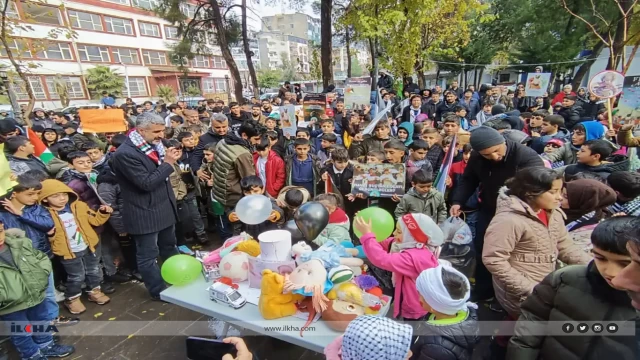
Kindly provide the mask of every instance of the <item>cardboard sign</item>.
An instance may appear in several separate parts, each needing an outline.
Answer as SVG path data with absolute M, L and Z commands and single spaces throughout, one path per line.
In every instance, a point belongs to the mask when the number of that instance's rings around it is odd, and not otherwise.
M 294 105 L 287 105 L 283 106 L 280 106 L 278 110 L 280 114 L 280 125 L 282 129 L 284 135 L 288 135 L 295 138 L 297 126 L 296 110 Z
M 78 112 L 81 123 L 82 132 L 89 133 L 122 132 L 127 130 L 127 124 L 124 118 L 124 112 L 120 109 L 80 109 Z
M 354 173 L 352 181 L 352 194 L 363 193 L 373 197 L 384 197 L 389 198 L 394 195 L 402 196 L 405 192 L 405 185 L 406 173 L 405 164 L 357 164 L 354 169 Z
M 345 108 L 349 110 L 363 110 L 370 104 L 371 92 L 371 77 L 364 77 L 362 78 L 349 78 L 345 80 L 344 100 Z
M 526 96 L 538 97 L 542 97 L 548 88 L 551 75 L 551 73 L 529 73 L 527 77 L 525 88 L 525 92 Z
M 588 88 L 591 93 L 602 99 L 606 99 L 614 97 L 621 93 L 623 89 L 625 78 L 623 74 L 616 71 L 606 70 L 597 74 L 589 81 Z
M 325 116 L 326 112 L 326 94 L 306 94 L 303 101 L 304 119 L 305 122 L 313 121 L 318 122 Z
M 640 76 L 627 76 L 624 81 L 623 92 L 617 107 L 618 111 L 614 120 L 614 124 L 623 125 L 640 117 Z M 622 124 L 618 121 L 618 117 L 621 117 Z

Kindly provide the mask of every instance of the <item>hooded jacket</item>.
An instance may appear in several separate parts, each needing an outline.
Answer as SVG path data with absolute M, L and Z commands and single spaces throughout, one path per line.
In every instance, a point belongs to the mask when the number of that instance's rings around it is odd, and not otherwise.
M 384 153 L 384 144 L 389 141 L 391 137 L 385 139 L 381 139 L 375 136 L 371 136 L 363 140 L 359 145 L 352 144 L 351 148 L 352 152 L 350 155 L 351 158 L 357 158 L 361 156 L 366 156 L 369 152 L 374 151 L 380 151 Z
M 192 155 L 192 159 L 191 163 L 196 165 L 198 164 L 202 164 L 204 156 L 203 150 L 211 143 L 216 144 L 220 141 L 224 139 L 227 135 L 223 136 L 217 134 L 211 127 L 207 132 L 200 136 L 200 137 Z M 200 168 L 191 166 L 194 172 Z
M 533 138 L 533 139 L 529 146 L 535 151 L 539 154 L 544 154 L 544 149 L 546 145 L 550 140 L 554 139 L 558 139 L 562 140 L 565 144 L 571 141 L 571 135 L 569 131 L 565 128 L 559 128 L 557 133 L 553 135 L 541 135 L 543 136 Z
M 47 179 L 42 182 L 42 189 L 38 199 L 46 208 L 46 202 L 42 202 L 46 198 L 57 193 L 67 193 L 70 199 L 65 207 L 65 211 L 70 211 L 73 215 L 79 231 L 82 235 L 82 239 L 88 247 L 92 253 L 95 253 L 95 248 L 99 241 L 99 238 L 94 228 L 102 225 L 108 221 L 110 214 L 92 210 L 85 202 L 78 200 L 78 196 L 73 190 L 63 183 L 57 180 Z M 63 223 L 58 214 L 58 211 L 48 208 L 55 225 L 55 233 L 50 238 L 51 246 L 53 254 L 62 257 L 66 260 L 76 258 L 71 249 L 66 231 Z
M 337 244 L 339 244 L 344 241 L 352 242 L 349 232 L 350 226 L 350 220 L 342 208 L 337 208 L 329 217 L 329 223 L 321 233 L 312 242 L 319 246 L 331 241 Z
M 4 246 L 9 248 L 16 267 L 11 266 L 0 260 L 0 295 L 0 316 L 31 308 L 39 304 L 44 300 L 49 281 L 49 276 L 52 270 L 51 262 L 44 253 L 33 248 L 30 239 L 26 238 L 24 231 L 17 229 L 6 229 Z
M 464 321 L 454 324 L 447 324 L 447 319 L 443 320 L 440 324 L 438 320 L 432 322 L 428 321 L 423 321 L 419 322 L 414 330 L 414 334 L 424 334 L 424 336 L 419 336 L 412 342 L 411 351 L 414 354 L 411 359 L 416 360 L 471 360 L 474 348 L 480 339 L 479 334 L 479 328 L 477 312 L 474 308 L 468 306 L 468 314 Z
M 117 234 L 121 234 L 126 233 L 122 217 L 123 199 L 121 195 L 120 188 L 114 173 L 109 169 L 105 169 L 98 177 L 97 180 L 98 185 L 97 189 L 99 195 L 113 210 L 109 219 L 109 223 Z
M 574 176 L 579 173 L 586 172 L 594 173 L 601 177 L 602 179 L 606 179 L 613 171 L 611 167 L 607 163 L 603 163 L 597 166 L 590 166 L 579 163 L 578 163 L 567 166 L 565 169 L 564 174 L 566 180 L 570 180 Z
M 213 195 L 214 199 L 227 208 L 233 208 L 243 195 L 240 185 L 240 180 L 247 176 L 256 175 L 249 143 L 245 140 L 237 136 L 231 134 L 217 144 L 213 165 Z
M 558 115 L 562 116 L 565 121 L 565 125 L 567 129 L 572 130 L 574 126 L 581 122 L 583 119 L 583 110 L 581 106 L 575 104 L 569 108 L 563 107 L 559 112 L 558 110 Z
M 499 192 L 496 215 L 492 220 L 485 234 L 482 261 L 492 275 L 496 298 L 509 315 L 515 318 L 519 315 L 521 303 L 532 293 L 534 287 L 555 269 L 557 258 L 568 264 L 586 264 L 592 259 L 572 241 L 565 227 L 563 212 L 559 208 L 547 212 L 548 226 L 544 225 L 535 212 L 529 205 L 517 197 L 507 195 L 505 186 Z
M 402 122 L 398 127 L 398 129 L 403 129 L 408 132 L 408 136 L 407 138 L 404 142 L 405 146 L 410 146 L 413 142 L 413 137 L 415 128 L 413 123 L 407 122 Z
M 10 167 L 12 172 L 17 176 L 22 174 L 30 170 L 36 170 L 47 171 L 45 164 L 38 158 L 30 154 L 27 158 L 19 158 L 12 155 L 6 154 L 6 157 L 9 162 Z
M 572 144 L 571 139 L 561 147 L 550 153 L 546 153 L 541 156 L 553 163 L 563 161 L 565 165 L 575 164 L 577 161 L 577 152 L 581 149 Z M 585 121 L 580 123 L 585 129 L 585 142 L 596 139 L 602 139 L 605 133 L 604 127 L 598 121 Z
M 540 336 L 545 330 L 539 328 L 540 324 L 551 322 L 557 323 L 576 322 L 594 322 L 603 323 L 632 321 L 637 316 L 626 293 L 611 287 L 601 275 L 593 261 L 585 266 L 573 266 L 565 267 L 546 276 L 543 281 L 534 288 L 533 292 L 522 304 L 520 317 L 515 327 L 515 334 L 509 341 L 507 359 L 562 359 L 567 360 L 590 359 L 637 359 L 637 355 L 634 351 L 635 346 L 634 337 L 628 336 L 603 336 L 599 335 L 567 336 Z
M 443 223 L 447 217 L 447 208 L 443 194 L 438 191 L 434 188 L 431 188 L 429 192 L 423 196 L 419 195 L 413 186 L 401 199 L 395 211 L 395 218 L 399 218 L 406 214 L 413 213 L 421 213 L 430 217 L 438 224 Z
M 52 257 L 51 247 L 48 238 L 47 233 L 54 228 L 54 224 L 50 214 L 45 208 L 37 204 L 26 206 L 22 209 L 22 216 L 17 216 L 7 211 L 0 211 L 0 219 L 4 224 L 5 229 L 15 228 L 24 231 L 26 237 L 31 240 L 34 249 L 44 252 L 47 256 Z
M 268 155 L 266 164 L 265 165 L 265 172 L 266 180 L 265 189 L 268 195 L 275 199 L 279 192 L 284 187 L 286 175 L 285 172 L 285 163 L 272 149 Z M 253 154 L 253 161 L 257 175 L 259 171 L 258 166 L 258 160 L 260 156 L 257 152 Z

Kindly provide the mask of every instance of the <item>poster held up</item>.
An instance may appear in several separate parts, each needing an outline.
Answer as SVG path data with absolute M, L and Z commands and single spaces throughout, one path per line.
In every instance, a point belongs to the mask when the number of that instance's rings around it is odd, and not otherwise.
M 369 196 L 390 198 L 394 195 L 402 196 L 405 192 L 405 185 L 406 171 L 405 164 L 357 164 L 354 169 L 354 173 L 352 183 L 352 194 L 363 193 Z
M 371 92 L 371 77 L 363 77 L 361 78 L 348 78 L 345 82 L 344 98 L 345 108 L 348 110 L 363 110 L 370 104 Z
M 307 122 L 313 121 L 318 122 L 325 117 L 326 111 L 326 94 L 309 93 L 305 95 L 303 101 L 304 121 Z
M 283 134 L 291 136 L 295 138 L 296 131 L 297 127 L 296 112 L 295 105 L 286 105 L 284 106 L 280 106 L 278 110 L 280 114 L 280 123 L 282 128 Z
M 548 88 L 550 80 L 551 73 L 528 73 L 527 79 L 525 87 L 525 92 L 526 96 L 539 97 L 543 97 Z

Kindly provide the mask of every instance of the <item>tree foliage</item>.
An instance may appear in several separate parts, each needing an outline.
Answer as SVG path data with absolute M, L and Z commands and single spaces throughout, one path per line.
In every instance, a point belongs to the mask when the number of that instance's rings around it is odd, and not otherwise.
M 360 77 L 364 75 L 364 71 L 360 63 L 355 55 L 354 54 L 351 58 L 351 67 L 352 65 L 351 72 L 351 76 L 354 77 Z
M 282 75 L 281 71 L 268 69 L 259 69 L 257 72 L 257 77 L 258 85 L 260 89 L 276 88 L 279 86 L 279 82 L 281 81 Z
M 174 89 L 171 86 L 167 85 L 159 85 L 157 88 L 156 92 L 158 97 L 163 100 L 167 103 L 174 103 L 177 99 Z
M 85 78 L 90 94 L 93 99 L 100 99 L 102 95 L 102 92 L 106 92 L 117 97 L 122 96 L 123 89 L 125 88 L 125 82 L 123 76 L 117 72 L 106 66 L 98 65 L 98 66 L 88 69 L 86 73 Z

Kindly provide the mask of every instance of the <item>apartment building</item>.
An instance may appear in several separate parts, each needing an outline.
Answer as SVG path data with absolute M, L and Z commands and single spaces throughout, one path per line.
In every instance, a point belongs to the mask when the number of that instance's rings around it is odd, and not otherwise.
M 179 71 L 170 57 L 170 46 L 178 41 L 177 27 L 156 16 L 151 10 L 158 5 L 156 0 L 48 0 L 44 2 L 32 3 L 22 0 L 13 0 L 9 5 L 8 16 L 25 23 L 31 29 L 15 29 L 10 49 L 22 51 L 19 59 L 38 66 L 28 68 L 29 84 L 37 99 L 37 105 L 49 108 L 60 107 L 59 97 L 53 85 L 54 76 L 60 74 L 67 82 L 72 104 L 95 102 L 91 98 L 83 77 L 87 70 L 98 65 L 105 65 L 116 71 L 127 80 L 123 95 L 132 97 L 136 103 L 155 98 L 158 85 L 169 85 L 179 94 L 191 86 L 199 88 L 203 94 L 226 92 L 229 71 L 214 38 L 204 35 L 203 39 L 214 56 L 197 56 L 190 62 L 187 75 Z M 51 31 L 56 31 L 60 34 L 55 40 L 47 41 L 46 49 L 35 49 L 32 45 L 36 39 L 50 38 Z M 12 87 L 21 102 L 27 100 L 25 85 L 15 79 Z M 180 8 L 188 18 L 193 17 L 197 6 L 184 1 Z M 9 65 L 6 50 L 0 44 L 0 64 Z
M 258 35 L 258 41 L 261 64 L 262 68 L 269 69 L 278 69 L 282 67 L 282 63 L 283 55 L 295 67 L 297 72 L 304 73 L 309 73 L 309 50 L 308 41 L 299 37 L 285 34 L 276 31 L 272 32 L 262 31 Z
M 271 16 L 262 17 L 263 31 L 278 32 L 282 33 L 282 34 L 294 36 L 306 40 L 312 44 L 319 45 L 320 43 L 320 20 L 303 13 L 294 13 L 292 14 L 278 14 Z

